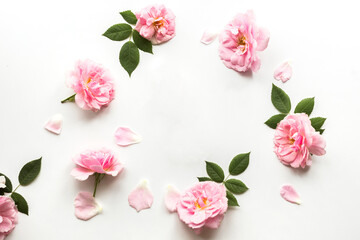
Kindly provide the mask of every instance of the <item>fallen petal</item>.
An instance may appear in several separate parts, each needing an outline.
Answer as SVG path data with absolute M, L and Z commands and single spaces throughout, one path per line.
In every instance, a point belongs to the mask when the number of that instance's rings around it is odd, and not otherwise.
M 206 30 L 203 34 L 201 40 L 200 40 L 203 44 L 207 45 L 211 43 L 215 40 L 218 35 L 218 33 L 214 33 L 216 32 L 210 30 Z
M 167 186 L 167 191 L 165 197 L 165 204 L 167 209 L 171 212 L 176 212 L 177 204 L 180 198 L 181 194 L 178 189 L 174 186 L 170 185 Z
M 292 203 L 299 204 L 299 205 L 301 204 L 301 200 L 298 194 L 295 190 L 291 185 L 284 185 L 281 187 L 280 194 L 283 199 Z
M 131 128 L 125 127 L 120 127 L 116 130 L 115 135 L 116 143 L 120 146 L 124 147 L 141 142 L 142 138 L 130 129 Z
M 274 73 L 274 77 L 276 80 L 280 80 L 284 83 L 288 81 L 292 76 L 293 71 L 291 66 L 289 62 L 285 62 L 281 64 L 276 68 L 276 69 Z
M 90 219 L 100 213 L 101 213 L 102 209 L 100 205 L 97 203 L 95 199 L 90 192 L 79 192 L 75 199 L 74 203 L 75 209 L 75 215 L 78 219 L 83 220 L 85 221 Z
M 128 199 L 129 205 L 134 208 L 139 212 L 140 211 L 144 209 L 147 209 L 151 207 L 153 202 L 153 196 L 148 186 L 148 181 L 146 180 L 142 180 L 138 186 L 129 194 Z
M 0 176 L 0 188 L 6 188 L 6 178 L 4 176 Z
M 45 129 L 51 132 L 56 134 L 60 134 L 62 129 L 63 116 L 60 114 L 55 114 L 48 120 L 44 127 L 45 127 Z

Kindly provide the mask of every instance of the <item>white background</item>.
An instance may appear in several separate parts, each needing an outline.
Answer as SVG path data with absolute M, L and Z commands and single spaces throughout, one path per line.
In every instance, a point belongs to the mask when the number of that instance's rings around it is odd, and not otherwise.
M 136 11 L 153 2 L 147 0 L 137 1 L 74 1 L 23 0 L 3 2 L 0 11 L 0 79 L 1 83 L 0 154 L 0 171 L 8 176 L 17 186 L 17 173 L 26 162 L 44 156 L 41 174 L 34 183 L 17 190 L 28 200 L 30 216 L 20 214 L 18 226 L 7 240 L 40 239 L 85 239 L 89 240 L 102 239 L 240 239 L 249 240 L 356 239 L 360 237 L 359 218 L 360 210 L 359 137 L 360 37 L 358 25 L 360 17 L 355 1 L 267 1 L 210 1 L 163 1 L 176 15 L 177 35 L 172 41 L 153 48 L 154 55 L 142 52 L 140 64 L 130 79 L 119 63 L 117 55 L 123 43 L 109 40 L 101 35 L 113 24 L 124 22 L 118 12 L 129 9 Z M 178 219 L 176 214 L 169 214 L 164 206 L 163 199 L 166 185 L 171 183 L 183 190 L 195 183 L 197 176 L 206 176 L 204 160 L 218 162 L 225 170 L 234 155 L 250 151 L 251 155 L 249 168 L 240 177 L 251 189 L 237 198 L 241 207 L 229 210 L 220 228 L 197 236 Z M 327 155 L 314 158 L 313 166 L 305 170 L 294 170 L 281 164 L 273 152 L 273 130 L 262 123 L 277 112 L 270 102 L 271 83 L 281 86 L 290 96 L 293 107 L 303 98 L 316 96 L 313 116 L 327 117 L 324 135 L 327 142 Z M 268 48 L 259 54 L 262 61 L 262 68 L 255 74 L 239 74 L 225 67 L 218 57 L 218 40 L 207 47 L 199 42 L 204 29 L 209 27 L 221 29 L 234 15 L 252 8 L 257 16 L 258 25 L 269 29 L 271 36 Z M 97 198 L 103 206 L 103 213 L 85 223 L 74 217 L 73 199 L 79 190 L 93 191 L 93 181 L 79 182 L 69 175 L 73 166 L 72 157 L 84 149 L 102 146 L 111 147 L 127 169 L 117 178 L 106 177 L 99 186 Z M 60 104 L 60 101 L 73 93 L 65 84 L 67 73 L 72 70 L 76 60 L 87 58 L 101 63 L 110 70 L 116 81 L 116 98 L 108 108 L 98 113 L 83 111 L 73 103 Z M 155 199 L 152 208 L 138 213 L 128 205 L 127 196 L 142 178 L 148 178 Z M 129 126 L 143 136 L 143 142 L 127 148 L 118 147 L 114 141 L 114 130 L 121 125 Z M 275 67 L 285 59 L 293 59 L 294 77 L 286 84 L 276 82 L 272 77 Z M 292 183 L 303 199 L 303 205 L 293 205 L 280 198 L 279 189 L 283 183 Z M 56 112 L 64 115 L 63 131 L 59 137 L 43 129 L 44 122 Z

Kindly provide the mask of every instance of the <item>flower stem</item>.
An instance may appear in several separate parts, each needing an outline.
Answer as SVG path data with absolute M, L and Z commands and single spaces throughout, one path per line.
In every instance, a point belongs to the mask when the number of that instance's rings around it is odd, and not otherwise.
M 95 186 L 93 194 L 93 197 L 97 196 L 96 195 L 97 187 L 103 177 L 102 175 L 104 174 L 95 173 Z
M 61 101 L 61 103 L 64 103 L 69 101 L 70 102 L 74 102 L 75 101 L 75 97 L 76 93 L 67 98 Z

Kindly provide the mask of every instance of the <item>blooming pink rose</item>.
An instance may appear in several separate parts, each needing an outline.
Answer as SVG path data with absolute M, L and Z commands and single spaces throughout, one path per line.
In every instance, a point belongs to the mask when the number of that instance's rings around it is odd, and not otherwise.
M 15 227 L 17 223 L 17 219 L 18 211 L 16 206 L 14 202 L 11 198 L 4 196 L 0 196 L 0 240 L 4 240 L 6 236 L 12 232 Z
M 163 5 L 151 5 L 141 10 L 141 11 L 135 14 L 138 20 L 136 25 L 135 30 L 139 32 L 141 36 L 149 40 L 154 44 L 158 44 L 171 40 L 175 35 L 175 16 L 170 9 L 167 8 Z
M 267 30 L 256 26 L 253 11 L 249 11 L 244 14 L 238 14 L 225 28 L 219 37 L 220 44 L 219 51 L 219 55 L 226 67 L 233 69 L 239 72 L 244 72 L 249 69 L 256 72 L 260 67 L 261 63 L 259 58 L 257 55 L 257 51 L 262 51 L 267 48 L 269 39 L 269 34 Z
M 114 98 L 114 84 L 109 72 L 100 65 L 90 60 L 86 60 L 82 61 L 78 61 L 76 65 L 74 70 L 71 72 L 70 77 L 68 84 L 76 93 L 75 100 L 76 104 L 81 108 L 85 110 L 91 110 L 95 112 L 108 105 Z
M 71 175 L 77 179 L 83 181 L 87 179 L 90 175 L 96 173 L 105 174 L 109 175 L 116 176 L 123 170 L 123 166 L 113 154 L 109 149 L 104 149 L 97 151 L 86 151 L 80 154 L 73 159 L 77 166 L 72 170 Z
M 203 227 L 214 228 L 212 229 L 218 228 L 228 207 L 228 201 L 226 195 L 226 191 L 225 187 L 221 184 L 209 181 L 201 182 L 196 184 L 185 192 L 186 193 L 182 194 L 177 204 L 177 210 L 179 218 L 190 227 L 194 229 L 199 233 Z
M 305 168 L 306 165 L 311 165 L 311 159 L 310 154 L 319 155 L 323 155 L 326 153 L 325 149 L 326 143 L 322 136 L 312 127 L 311 122 L 307 114 L 300 113 L 286 116 L 277 126 L 274 139 L 275 146 L 274 150 L 280 161 L 284 164 L 296 168 L 300 167 Z

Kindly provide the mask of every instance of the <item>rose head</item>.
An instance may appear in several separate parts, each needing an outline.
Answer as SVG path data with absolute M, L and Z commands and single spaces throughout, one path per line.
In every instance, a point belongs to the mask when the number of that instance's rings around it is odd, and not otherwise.
M 114 96 L 114 83 L 107 70 L 100 65 L 90 60 L 86 60 L 84 61 L 78 61 L 76 65 L 74 70 L 71 72 L 70 77 L 68 84 L 76 93 L 75 100 L 76 104 L 81 108 L 85 110 L 91 110 L 95 112 L 106 106 L 113 100 Z
M 110 150 L 104 149 L 97 151 L 86 151 L 80 154 L 73 159 L 77 166 L 72 170 L 71 175 L 77 179 L 83 181 L 87 179 L 90 175 L 96 173 L 105 174 L 109 175 L 116 176 L 123 170 L 123 166 L 113 154 Z
M 267 30 L 256 26 L 253 11 L 249 11 L 244 14 L 238 14 L 225 28 L 219 37 L 220 44 L 219 51 L 219 55 L 226 67 L 239 72 L 244 72 L 249 69 L 256 72 L 260 67 L 261 63 L 259 58 L 257 55 L 257 51 L 262 51 L 266 49 L 269 41 L 269 34 Z
M 4 240 L 6 236 L 12 232 L 15 227 L 17 223 L 17 219 L 18 211 L 13 200 L 11 198 L 4 196 L 0 196 L 0 240 Z
M 226 195 L 226 191 L 225 187 L 221 184 L 209 181 L 197 183 L 183 194 L 181 195 L 176 207 L 177 207 L 177 210 L 179 218 L 190 227 L 198 231 L 201 231 L 202 227 L 218 228 L 228 207 L 228 201 Z
M 141 36 L 147 39 L 153 43 L 151 44 L 158 44 L 171 40 L 175 35 L 175 16 L 170 9 L 168 9 L 163 5 L 151 5 L 136 13 L 136 18 L 138 19 L 137 23 L 134 29 L 139 32 Z
M 274 151 L 281 162 L 286 165 L 289 165 L 294 168 L 302 167 L 303 168 L 308 165 L 311 165 L 311 159 L 310 154 L 319 155 L 323 155 L 326 153 L 325 149 L 326 143 L 322 136 L 312 127 L 311 122 L 307 114 L 301 113 L 299 114 L 294 114 L 286 116 L 278 125 L 276 129 L 274 139 L 275 147 Z

